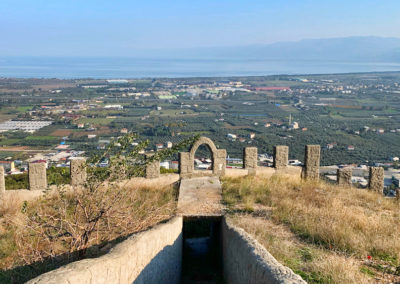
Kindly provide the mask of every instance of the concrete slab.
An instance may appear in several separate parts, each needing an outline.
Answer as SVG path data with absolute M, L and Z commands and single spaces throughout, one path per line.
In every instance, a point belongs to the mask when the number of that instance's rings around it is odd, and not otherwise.
M 222 198 L 222 189 L 220 181 L 218 177 L 201 177 L 199 178 L 187 179 L 181 180 L 177 210 L 178 208 L 178 215 L 185 217 L 218 217 L 223 215 L 223 206 L 221 202 Z

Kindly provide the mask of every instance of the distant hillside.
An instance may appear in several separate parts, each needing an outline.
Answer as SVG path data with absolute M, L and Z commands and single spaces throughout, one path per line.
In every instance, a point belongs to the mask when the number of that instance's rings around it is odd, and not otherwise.
M 309 39 L 293 42 L 282 42 L 265 45 L 236 46 L 230 47 L 218 47 L 183 49 L 158 50 L 149 50 L 144 52 L 146 55 L 167 57 L 184 58 L 188 57 L 193 58 L 216 58 L 259 59 L 282 60 L 332 60 L 366 62 L 400 62 L 400 38 L 366 37 L 348 37 L 344 38 L 316 39 Z

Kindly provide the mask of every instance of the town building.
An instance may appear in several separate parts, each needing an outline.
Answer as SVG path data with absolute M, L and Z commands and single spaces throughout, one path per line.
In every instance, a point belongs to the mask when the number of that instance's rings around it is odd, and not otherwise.
M 166 143 L 166 147 L 168 148 L 172 148 L 173 144 L 171 141 L 167 141 Z
M 227 138 L 231 140 L 235 140 L 237 137 L 237 135 L 229 133 L 228 135 L 227 133 Z

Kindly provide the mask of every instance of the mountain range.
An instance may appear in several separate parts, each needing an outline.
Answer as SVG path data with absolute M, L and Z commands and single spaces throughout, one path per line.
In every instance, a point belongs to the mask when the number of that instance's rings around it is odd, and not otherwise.
M 352 37 L 338 38 L 316 39 L 308 39 L 291 42 L 280 42 L 271 44 L 259 45 L 236 46 L 214 47 L 189 48 L 175 49 L 143 50 L 135 52 L 143 56 L 175 58 L 222 59 L 244 59 L 255 60 L 259 59 L 278 60 L 308 60 L 339 61 L 362 62 L 400 62 L 400 38 L 394 38 L 374 37 L 370 36 L 368 37 Z

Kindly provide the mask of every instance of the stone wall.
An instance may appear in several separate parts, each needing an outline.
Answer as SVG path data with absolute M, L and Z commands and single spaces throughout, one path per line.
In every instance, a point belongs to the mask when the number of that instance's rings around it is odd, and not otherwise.
M 383 192 L 384 184 L 384 168 L 382 167 L 370 167 L 369 170 L 369 184 L 368 188 L 371 190 L 381 193 Z
M 43 190 L 47 189 L 46 163 L 29 163 L 28 169 L 29 181 L 29 189 L 32 190 Z
M 72 263 L 50 272 L 44 274 L 26 283 L 35 284 L 43 283 L 50 284 L 70 284 L 74 283 L 85 284 L 141 284 L 154 283 L 176 284 L 180 283 L 182 258 L 182 217 L 176 217 L 167 223 L 159 225 L 149 230 L 134 235 L 116 246 L 107 254 L 97 258 L 83 260 Z
M 303 178 L 309 180 L 319 180 L 320 155 L 320 145 L 307 145 L 305 148 L 304 168 L 303 169 Z
M 147 179 L 151 179 L 158 178 L 160 175 L 160 162 L 159 160 L 155 160 L 146 164 L 145 175 L 145 176 Z M 155 154 L 145 154 L 146 160 L 147 160 Z
M 227 154 L 225 149 L 217 149 L 216 152 L 213 163 L 213 174 L 217 176 L 221 176 L 225 175 L 226 167 L 226 160 Z
M 243 150 L 243 165 L 244 169 L 247 169 L 249 174 L 256 174 L 256 170 L 258 165 L 258 151 L 257 147 L 245 147 Z
M 273 165 L 276 170 L 280 170 L 285 169 L 288 165 L 289 146 L 285 146 L 279 145 L 281 146 L 275 146 L 274 148 Z
M 87 177 L 86 164 L 86 159 L 84 158 L 72 158 L 70 161 L 70 167 L 71 185 L 75 187 L 80 186 L 84 186 L 86 182 Z
M 352 180 L 351 182 L 352 176 L 352 168 L 348 167 L 346 168 L 339 168 L 337 171 L 337 184 L 341 186 L 351 186 L 352 184 Z
M 181 176 L 181 177 L 185 177 L 191 173 L 195 172 L 194 171 L 194 165 L 191 161 L 189 152 L 180 152 L 179 155 L 179 172 Z
M 279 263 L 264 247 L 242 229 L 236 227 L 230 223 L 229 219 L 223 218 L 222 224 L 223 268 L 224 276 L 226 283 L 234 284 L 251 283 L 257 284 L 278 283 L 307 283 L 301 277 L 288 268 Z

